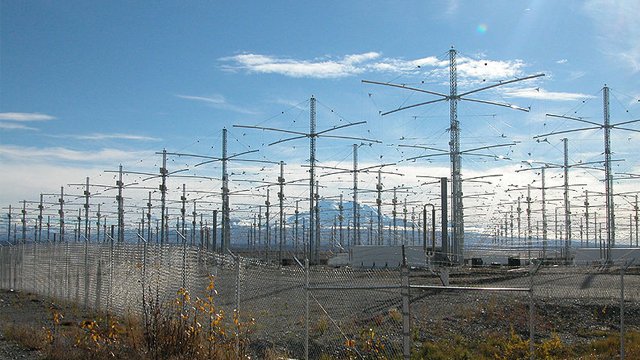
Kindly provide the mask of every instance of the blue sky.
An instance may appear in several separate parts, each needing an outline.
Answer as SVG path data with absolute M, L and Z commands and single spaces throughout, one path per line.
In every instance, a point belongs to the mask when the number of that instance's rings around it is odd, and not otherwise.
M 458 52 L 459 89 L 466 90 L 536 73 L 546 73 L 545 77 L 483 92 L 478 98 L 532 107 L 528 113 L 495 106 L 461 103 L 462 149 L 514 141 L 519 145 L 493 150 L 492 155 L 507 157 L 512 161 L 463 160 L 463 176 L 503 173 L 502 190 L 511 182 L 526 184 L 536 177 L 515 172 L 523 160 L 561 162 L 562 153 L 561 136 L 550 137 L 548 144 L 531 140 L 534 135 L 580 126 L 572 122 L 545 117 L 545 113 L 567 114 L 602 121 L 602 86 L 612 87 L 612 122 L 640 119 L 640 24 L 637 20 L 640 4 L 636 1 L 332 1 L 240 2 L 236 1 L 152 2 L 106 1 L 0 1 L 0 173 L 0 204 L 16 206 L 21 199 L 37 200 L 39 194 L 59 191 L 59 186 L 91 179 L 92 183 L 112 184 L 112 174 L 103 173 L 123 164 L 126 170 L 156 172 L 160 159 L 154 152 L 163 150 L 220 156 L 221 128 L 229 128 L 231 153 L 260 149 L 253 158 L 287 162 L 287 180 L 306 176 L 302 165 L 308 158 L 308 141 L 300 140 L 269 147 L 265 144 L 284 138 L 280 134 L 232 127 L 237 124 L 308 131 L 308 97 L 318 98 L 318 129 L 365 120 L 368 124 L 339 130 L 335 134 L 376 139 L 383 143 L 360 147 L 361 166 L 397 161 L 396 170 L 408 176 L 385 178 L 386 187 L 403 184 L 418 187 L 417 174 L 447 176 L 447 156 L 409 163 L 405 158 L 428 153 L 422 150 L 396 147 L 400 144 L 448 148 L 448 104 L 443 102 L 380 117 L 380 112 L 431 99 L 429 95 L 362 83 L 363 79 L 407 84 L 439 92 L 448 92 L 447 55 L 453 45 Z M 602 134 L 593 131 L 569 135 L 572 161 L 594 161 L 602 157 Z M 616 157 L 625 159 L 614 170 L 627 173 L 640 173 L 636 148 L 639 133 L 615 132 L 613 147 Z M 352 141 L 319 139 L 318 160 L 328 166 L 351 167 Z M 235 163 L 230 170 L 252 179 L 272 179 L 278 168 Z M 169 170 L 188 166 L 191 174 L 220 177 L 219 165 L 196 167 L 191 159 L 171 158 Z M 326 194 L 345 193 L 351 179 L 349 174 L 328 178 Z M 597 173 L 575 174 L 586 187 L 601 192 Z M 189 187 L 219 189 L 215 181 L 194 181 Z M 373 188 L 375 176 L 362 175 L 360 188 Z M 638 182 L 623 181 L 619 189 L 638 189 Z M 172 197 L 179 197 L 177 189 L 184 180 L 174 179 Z M 302 197 L 306 190 L 296 188 L 293 195 Z M 248 186 L 235 181 L 234 189 Z M 144 197 L 144 190 L 130 197 Z M 131 175 L 127 182 L 141 181 Z

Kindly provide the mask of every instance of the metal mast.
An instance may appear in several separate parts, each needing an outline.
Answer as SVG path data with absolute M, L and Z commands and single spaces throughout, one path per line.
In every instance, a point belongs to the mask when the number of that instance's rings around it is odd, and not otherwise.
M 638 209 L 639 211 L 638 202 L 638 195 L 635 195 L 635 207 L 634 205 L 635 214 L 634 218 L 635 222 L 635 234 L 636 246 L 637 248 L 639 244 L 638 240 L 639 238 L 638 234 L 639 230 L 638 219 L 639 221 L 638 214 Z
M 392 218 L 393 234 L 392 239 L 393 237 L 393 246 L 397 246 L 397 198 L 396 187 L 393 188 L 393 192 L 392 205 L 393 205 L 392 212 Z
M 23 208 L 21 212 L 22 213 L 22 217 L 21 221 L 22 225 L 22 242 L 23 244 L 26 243 L 26 227 L 27 229 L 26 222 L 26 200 L 23 200 Z
M 166 180 L 168 173 L 166 166 L 167 158 L 167 153 L 166 149 L 163 149 L 162 154 L 162 166 L 160 169 L 161 180 L 162 180 L 160 187 L 161 195 L 161 214 L 160 237 L 160 243 L 161 245 L 165 243 L 167 234 L 165 234 L 165 227 L 167 220 L 165 215 L 166 213 L 166 193 L 167 189 L 166 184 Z
M 589 205 L 588 194 L 588 190 L 585 190 L 585 199 L 584 203 L 585 209 L 585 213 L 586 233 L 585 235 L 586 239 L 586 246 L 589 247 Z M 596 229 L 594 229 L 594 236 L 596 233 Z
M 181 201 L 181 205 L 182 205 L 180 210 L 181 214 L 181 233 L 184 237 L 185 235 L 185 226 L 186 206 L 186 184 L 183 184 L 182 191 Z
M 517 238 L 517 242 L 519 246 L 521 243 L 521 215 L 522 211 L 521 204 L 521 196 L 519 196 L 517 200 L 517 209 L 516 209 L 518 217 L 517 218 L 517 234 L 518 232 Z
M 100 206 L 102 204 L 98 204 L 98 207 L 96 215 L 97 219 L 96 226 L 96 242 L 99 242 L 100 240 L 100 225 L 101 225 L 100 221 L 101 217 Z M 150 225 L 149 223 L 149 227 L 150 229 Z
M 43 195 L 41 192 L 40 197 L 40 202 L 38 206 L 39 211 L 38 218 L 38 241 L 42 243 L 42 230 L 43 210 L 44 208 L 43 203 Z
M 257 245 L 258 249 L 261 245 L 262 243 L 262 205 L 259 205 L 258 208 L 259 209 L 258 216 L 258 240 Z
M 541 169 L 541 187 L 542 215 L 543 237 L 543 259 L 546 258 L 547 242 L 547 238 L 548 234 L 547 230 L 546 205 L 546 198 L 545 173 L 545 169 L 543 166 Z
M 345 246 L 344 241 L 343 224 L 344 220 L 343 212 L 344 208 L 343 203 L 343 194 L 341 193 L 339 197 L 340 198 L 339 205 L 338 210 L 339 208 L 339 213 L 338 217 L 339 223 L 339 236 L 340 246 L 344 247 Z
M 378 212 L 377 216 L 378 224 L 377 245 L 383 245 L 383 237 L 382 214 L 382 200 L 381 195 L 382 191 L 381 174 L 381 170 L 378 170 L 378 182 L 376 186 L 377 194 L 376 202 L 377 206 L 377 212 Z
M 193 246 L 195 242 L 196 238 L 196 228 L 197 220 L 196 201 L 194 198 L 193 203 L 192 221 L 191 234 L 191 245 Z
M 568 168 L 569 170 L 568 157 L 568 139 L 563 137 L 564 153 L 564 164 L 563 168 L 564 172 L 564 199 L 565 221 L 565 260 L 568 261 L 570 260 L 570 251 L 572 235 L 571 234 L 571 213 L 569 195 L 569 175 Z
M 295 214 L 294 227 L 294 239 L 295 237 L 294 243 L 295 241 L 294 250 L 295 254 L 297 255 L 299 251 L 299 236 L 298 232 L 299 218 L 299 204 L 300 200 L 296 200 Z
M 528 256 L 530 262 L 531 260 L 532 237 L 531 214 L 531 202 L 532 202 L 530 190 L 531 190 L 531 186 L 527 184 L 527 195 L 526 199 L 527 207 L 526 211 L 527 217 L 527 228 L 528 250 Z
M 123 172 L 122 165 L 119 165 L 119 171 L 118 180 L 116 184 L 118 188 L 118 194 L 116 198 L 117 202 L 118 220 L 118 242 L 124 242 L 124 203 L 122 193 L 123 187 L 122 170 Z
M 309 200 L 310 204 L 309 217 L 310 221 L 309 226 L 309 257 L 312 263 L 318 263 L 319 255 L 316 250 L 316 238 L 315 199 L 315 190 L 314 192 L 315 181 L 316 145 L 316 99 L 312 96 L 310 99 L 310 129 L 309 133 L 310 147 L 310 156 L 309 160 L 310 164 L 309 177 Z
M 151 192 L 150 190 L 148 195 L 147 210 L 147 221 L 148 225 L 147 234 L 147 241 L 151 241 L 151 209 L 152 205 L 151 200 Z
M 61 188 L 59 201 L 60 205 L 59 212 L 60 225 L 59 236 L 59 242 L 63 242 L 64 240 L 64 225 L 65 227 L 64 220 L 64 188 L 62 185 Z
M 221 253 L 225 254 L 229 247 L 230 243 L 231 230 L 230 229 L 230 213 L 228 179 L 227 166 L 228 162 L 227 151 L 227 129 L 223 127 L 222 140 L 222 224 Z
M 457 71 L 456 50 L 451 48 L 449 52 L 450 78 L 450 95 L 449 99 L 450 107 L 450 159 L 451 163 L 452 195 L 451 209 L 452 211 L 453 245 L 454 261 L 459 262 L 463 260 L 458 258 L 463 256 L 462 252 L 464 247 L 464 220 L 462 200 L 462 186 L 460 170 L 461 168 L 460 143 L 459 134 L 460 130 L 457 115 L 457 103 L 458 99 L 457 90 Z
M 266 231 L 265 236 L 266 236 L 265 245 L 265 258 L 268 262 L 269 259 L 270 243 L 271 242 L 270 237 L 270 211 L 269 213 L 270 207 L 270 201 L 269 188 L 267 188 L 266 199 L 265 204 L 266 208 L 265 217 L 265 227 Z
M 610 263 L 610 248 L 615 245 L 615 220 L 613 190 L 613 178 L 611 172 L 611 146 L 610 133 L 611 129 L 616 129 L 636 132 L 640 132 L 640 130 L 631 129 L 619 126 L 640 122 L 640 119 L 621 122 L 614 124 L 610 124 L 609 89 L 606 85 L 603 88 L 603 115 L 604 119 L 602 124 L 586 120 L 580 117 L 575 117 L 563 115 L 546 114 L 546 116 L 560 118 L 577 121 L 591 125 L 590 127 L 552 132 L 534 137 L 538 138 L 551 135 L 587 130 L 595 130 L 604 129 L 604 153 L 605 157 L 604 162 L 605 173 L 606 221 L 606 230 L 607 242 L 605 250 L 605 260 Z
M 511 104 L 470 98 L 466 96 L 492 88 L 544 76 L 544 74 L 539 74 L 497 83 L 459 94 L 457 90 L 457 52 L 453 48 L 449 50 L 449 73 L 450 87 L 449 95 L 417 88 L 414 88 L 399 84 L 386 83 L 362 80 L 367 83 L 390 86 L 439 96 L 439 99 L 414 104 L 401 107 L 381 114 L 385 115 L 406 109 L 448 100 L 450 104 L 450 152 L 452 189 L 451 190 L 452 200 L 451 204 L 453 233 L 452 246 L 453 260 L 458 263 L 462 263 L 464 259 L 463 251 L 464 247 L 464 219 L 461 171 L 460 130 L 457 114 L 457 101 L 462 100 L 505 107 L 528 112 L 531 109 L 519 107 Z
M 279 201 L 279 242 L 278 263 L 282 265 L 282 255 L 284 239 L 284 185 L 285 181 L 284 174 L 284 162 L 280 160 L 280 176 L 278 177 L 279 189 L 278 195 Z
M 357 198 L 358 189 L 357 185 L 358 179 L 358 169 L 357 171 L 358 163 L 358 156 L 357 152 L 358 146 L 357 144 L 353 144 L 353 225 L 354 223 L 353 229 L 354 231 L 353 242 L 355 242 L 351 245 L 360 245 L 360 227 L 358 210 L 358 196 Z
M 11 243 L 11 225 L 12 225 L 11 221 L 12 217 L 11 205 L 9 205 L 9 211 L 7 215 L 8 220 L 7 233 L 7 242 L 10 243 Z
M 604 127 L 604 137 L 605 173 L 605 185 L 606 207 L 607 238 L 606 255 L 606 261 L 611 262 L 611 247 L 615 245 L 615 220 L 614 209 L 613 186 L 613 178 L 611 172 L 611 154 L 610 131 L 611 127 L 610 122 L 609 97 L 609 88 L 605 85 L 603 89 L 603 105 Z
M 89 200 L 90 194 L 89 181 L 89 177 L 86 177 L 86 187 L 84 192 L 85 198 L 85 202 L 84 206 L 85 212 L 85 227 L 84 231 L 85 241 L 89 241 Z
M 281 132 L 294 135 L 292 137 L 276 141 L 269 144 L 269 146 L 293 140 L 308 138 L 310 142 L 309 149 L 310 153 L 309 160 L 310 165 L 309 174 L 309 218 L 310 222 L 309 227 L 309 246 L 307 256 L 312 263 L 317 263 L 319 258 L 320 237 L 319 230 L 319 223 L 317 219 L 317 215 L 313 213 L 316 208 L 316 194 L 314 187 L 316 180 L 316 141 L 318 137 L 323 137 L 341 139 L 347 139 L 360 140 L 372 142 L 380 142 L 378 141 L 359 137 L 326 135 L 328 132 L 348 127 L 367 123 L 364 121 L 335 126 L 331 128 L 317 132 L 316 129 L 316 99 L 312 96 L 310 99 L 310 127 L 308 133 L 288 130 L 257 126 L 234 125 L 234 127 L 258 129 Z
M 321 231 L 320 222 L 319 193 L 319 181 L 316 181 L 315 186 L 315 192 L 314 196 L 315 204 L 315 224 L 316 228 L 315 233 L 317 240 L 315 243 L 315 249 L 316 261 L 319 262 L 320 235 Z

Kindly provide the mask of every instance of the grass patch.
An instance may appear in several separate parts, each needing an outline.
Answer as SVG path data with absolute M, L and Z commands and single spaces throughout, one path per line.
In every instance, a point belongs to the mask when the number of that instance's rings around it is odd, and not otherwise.
M 26 349 L 31 350 L 41 350 L 47 345 L 46 337 L 42 329 L 38 329 L 34 326 L 23 324 L 9 323 L 11 324 L 5 324 L 4 329 L 4 335 L 7 339 L 15 342 Z
M 435 341 L 424 342 L 419 348 L 414 350 L 411 356 L 412 359 L 448 359 L 463 360 L 467 359 L 496 360 L 529 359 L 530 355 L 529 340 L 523 338 L 512 330 L 509 335 L 492 333 L 477 339 L 470 339 L 457 335 L 447 339 L 439 339 Z M 569 344 L 564 343 L 558 335 L 554 334 L 549 338 L 535 344 L 534 348 L 535 358 L 551 360 L 556 359 L 613 359 L 619 357 L 620 341 L 620 333 L 608 332 L 606 336 L 598 332 L 599 337 L 585 343 Z M 625 336 L 625 353 L 627 359 L 640 359 L 640 331 L 629 331 Z

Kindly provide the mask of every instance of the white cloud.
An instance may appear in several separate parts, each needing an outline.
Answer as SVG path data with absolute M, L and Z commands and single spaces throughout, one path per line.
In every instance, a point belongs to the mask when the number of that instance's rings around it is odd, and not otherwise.
M 431 56 L 412 60 L 397 59 L 391 58 L 386 58 L 381 61 L 368 65 L 366 70 L 382 72 L 412 72 L 422 67 L 443 67 L 448 66 L 448 61 L 439 59 L 435 57 Z
M 64 137 L 70 137 L 81 140 L 102 140 L 119 139 L 124 140 L 147 141 L 159 141 L 162 139 L 153 137 L 139 135 L 129 134 L 113 133 L 115 134 L 93 133 L 92 134 L 80 135 L 64 135 Z
M 573 81 L 581 78 L 585 76 L 587 72 L 583 71 L 571 71 L 567 79 L 570 81 Z
M 264 55 L 254 54 L 242 54 L 227 58 L 221 60 L 232 61 L 237 65 L 225 68 L 229 69 L 243 69 L 250 72 L 261 73 L 273 73 L 298 78 L 306 77 L 317 78 L 336 78 L 348 76 L 363 72 L 364 68 L 356 66 L 364 61 L 380 56 L 376 53 L 367 53 L 363 54 L 349 55 L 340 60 L 299 60 L 273 57 Z
M 490 81 L 502 80 L 516 77 L 523 74 L 523 70 L 525 66 L 524 62 L 521 60 L 501 61 L 487 60 L 476 60 L 468 58 L 459 58 L 457 67 L 459 76 L 463 78 L 472 78 Z
M 568 63 L 568 60 L 566 59 L 559 59 L 561 60 L 557 60 L 556 63 L 559 64 L 564 64 Z
M 410 60 L 395 58 L 380 58 L 381 54 L 377 52 L 366 52 L 368 53 L 347 55 L 339 59 L 326 58 L 309 60 L 284 58 L 258 54 L 242 54 L 220 59 L 231 64 L 222 66 L 229 71 L 242 70 L 254 73 L 269 73 L 298 78 L 306 77 L 311 78 L 337 78 L 351 76 L 367 72 L 415 72 L 421 69 L 431 67 L 437 70 L 433 75 L 441 77 L 448 76 L 446 71 L 449 61 L 432 56 Z M 526 64 L 521 60 L 500 61 L 492 60 L 479 60 L 463 57 L 458 57 L 458 68 L 461 77 L 471 81 L 477 80 L 492 81 L 506 79 L 522 75 Z
M 368 60 L 372 60 L 377 58 L 381 55 L 380 54 L 376 52 L 366 52 L 368 53 L 360 54 L 348 55 L 344 57 L 344 62 L 350 64 L 360 63 L 364 62 Z
M 99 171 L 95 169 L 90 170 L 82 167 L 62 167 L 58 165 L 45 163 L 18 162 L 8 164 L 4 162 L 1 167 L 3 170 L 3 175 L 0 179 L 0 186 L 5 189 L 11 189 L 11 191 L 4 191 L 0 193 L 0 202 L 5 206 L 9 204 L 16 203 L 23 200 L 37 200 L 40 193 L 56 193 L 60 191 L 60 186 L 70 183 L 79 181 L 91 174 Z
M 542 88 L 537 87 L 535 88 L 509 89 L 504 92 L 504 96 L 508 97 L 512 97 L 534 99 L 540 100 L 563 101 L 574 101 L 588 99 L 595 96 L 579 93 L 556 92 L 548 91 Z
M 201 96 L 185 95 L 177 94 L 176 97 L 183 99 L 196 101 L 205 103 L 215 108 L 232 111 L 243 114 L 247 114 L 251 115 L 256 114 L 255 112 L 240 106 L 234 105 L 228 102 L 224 96 L 220 94 L 215 94 L 207 96 Z
M 459 1 L 457 0 L 448 0 L 445 12 L 449 16 L 457 14 L 459 7 Z
M 48 162 L 59 161 L 84 162 L 95 162 L 103 164 L 110 164 L 116 162 L 134 161 L 144 157 L 148 156 L 148 153 L 144 153 L 114 149 L 103 149 L 96 151 L 79 151 L 61 147 L 50 147 L 46 148 L 28 147 L 9 145 L 0 145 L 0 157 L 15 161 L 22 161 L 26 160 L 33 161 L 44 161 Z
M 11 130 L 30 130 L 35 131 L 39 130 L 39 129 L 21 124 L 6 122 L 0 122 L 0 129 Z
M 603 52 L 611 55 L 615 61 L 621 62 L 634 72 L 640 71 L 640 42 L 636 39 L 640 39 L 640 23 L 637 19 L 637 15 L 640 14 L 640 2 L 634 1 L 596 0 L 590 0 L 585 3 L 584 9 L 588 16 L 592 18 L 600 35 L 599 46 Z
M 135 151 L 127 151 L 115 149 L 107 149 L 79 151 L 61 147 L 47 147 L 43 148 L 8 145 L 0 145 L 0 171 L 3 175 L 0 179 L 0 187 L 12 190 L 0 192 L 0 203 L 6 204 L 15 202 L 25 199 L 36 199 L 41 192 L 58 192 L 61 185 L 82 182 L 86 176 L 91 176 L 93 182 L 100 184 L 113 184 L 111 175 L 104 174 L 105 169 L 117 169 L 117 163 L 134 163 L 141 167 L 139 160 L 149 158 L 149 152 Z M 146 171 L 146 168 L 138 168 L 139 171 Z
M 34 121 L 47 121 L 55 119 L 55 117 L 46 114 L 36 113 L 28 113 L 8 112 L 0 113 L 0 120 L 9 121 L 25 122 Z
M 114 133 L 110 134 L 104 133 L 90 133 L 88 134 L 70 134 L 46 135 L 50 137 L 67 139 L 86 140 L 94 141 L 101 140 L 121 140 L 144 141 L 159 141 L 163 139 L 159 138 L 141 135 L 118 133 Z

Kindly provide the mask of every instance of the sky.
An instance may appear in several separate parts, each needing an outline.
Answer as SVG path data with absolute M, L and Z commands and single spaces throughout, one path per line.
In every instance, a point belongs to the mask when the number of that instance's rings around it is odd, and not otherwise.
M 304 179 L 310 144 L 305 138 L 268 146 L 292 134 L 237 127 L 233 125 L 268 127 L 305 133 L 309 131 L 309 98 L 317 98 L 317 130 L 364 121 L 326 134 L 360 138 L 364 140 L 318 138 L 317 156 L 320 166 L 352 168 L 354 143 L 358 145 L 359 168 L 388 163 L 383 181 L 386 190 L 398 185 L 407 188 L 401 196 L 416 204 L 434 200 L 439 190 L 425 176 L 448 176 L 449 158 L 440 151 L 407 147 L 412 145 L 448 150 L 449 102 L 443 101 L 382 115 L 399 107 L 439 99 L 436 95 L 361 81 L 401 84 L 438 93 L 449 93 L 449 49 L 456 49 L 459 93 L 538 73 L 545 76 L 491 88 L 469 97 L 521 107 L 529 111 L 466 101 L 458 102 L 462 150 L 511 143 L 516 145 L 490 148 L 483 153 L 491 156 L 463 156 L 463 177 L 492 175 L 491 184 L 465 183 L 465 194 L 492 193 L 481 200 L 468 199 L 468 214 L 476 214 L 481 225 L 523 193 L 510 185 L 540 184 L 537 171 L 517 171 L 537 162 L 562 163 L 562 137 L 569 137 L 569 163 L 602 161 L 602 129 L 535 138 L 539 135 L 590 125 L 544 115 L 550 113 L 603 122 L 602 87 L 611 87 L 611 123 L 640 119 L 640 2 L 634 1 L 314 1 L 192 1 L 131 2 L 127 1 L 0 1 L 0 207 L 21 207 L 21 200 L 38 201 L 40 194 L 59 193 L 61 185 L 70 196 L 69 212 L 83 202 L 72 196 L 83 192 L 77 185 L 89 177 L 92 184 L 114 186 L 115 171 L 121 163 L 125 171 L 157 173 L 162 163 L 160 151 L 221 157 L 222 128 L 229 129 L 229 154 L 258 150 L 239 158 L 285 163 L 285 180 Z M 235 208 L 263 202 L 267 192 L 254 181 L 275 182 L 280 168 L 275 164 L 231 161 L 231 190 L 245 191 L 231 200 Z M 178 200 L 184 182 L 188 190 L 219 192 L 220 162 L 198 165 L 202 158 L 170 155 L 168 169 L 191 177 L 169 179 L 170 199 Z M 640 174 L 637 150 L 638 132 L 613 130 L 612 141 L 615 174 Z M 320 169 L 321 194 L 351 198 L 352 174 Z M 128 173 L 124 183 L 133 184 L 126 194 L 131 210 L 144 205 L 148 187 L 157 189 L 160 180 Z M 601 171 L 571 169 L 576 205 L 583 190 L 603 191 Z M 361 173 L 358 188 L 365 190 L 359 197 L 364 203 L 374 200 L 375 173 Z M 112 207 L 115 191 L 96 186 L 91 191 L 105 207 Z M 287 207 L 309 192 L 302 186 L 288 186 Z M 638 180 L 616 180 L 616 192 L 639 190 Z M 562 184 L 561 169 L 550 169 L 546 184 Z M 206 199 L 216 206 L 218 195 L 189 192 L 188 199 Z M 632 204 L 626 197 L 617 202 L 627 218 Z M 54 195 L 44 195 L 47 202 L 57 201 Z M 441 153 L 412 161 L 411 157 Z M 278 190 L 271 189 L 272 203 Z M 626 127 L 640 129 L 637 122 Z

